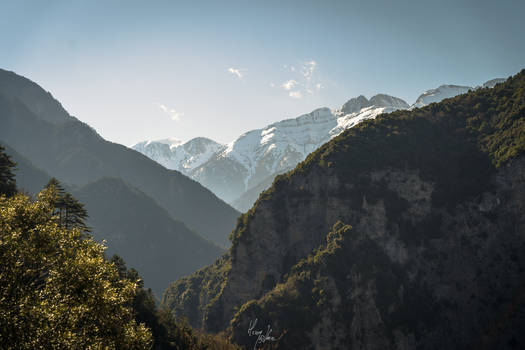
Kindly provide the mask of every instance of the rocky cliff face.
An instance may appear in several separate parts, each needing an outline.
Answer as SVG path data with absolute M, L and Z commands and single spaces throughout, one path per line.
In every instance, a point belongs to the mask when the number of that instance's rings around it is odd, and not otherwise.
M 230 252 L 215 264 L 173 284 L 165 294 L 163 304 L 188 317 L 193 325 L 215 332 L 225 330 L 239 345 L 252 346 L 256 340 L 247 333 L 251 321 L 258 320 L 257 330 L 270 325 L 276 339 L 272 345 L 278 348 L 330 349 L 335 348 L 364 349 L 511 348 L 525 346 L 525 338 L 520 331 L 525 325 L 525 219 L 522 214 L 525 207 L 525 140 L 523 136 L 525 114 L 525 71 L 493 90 L 483 89 L 414 111 L 400 111 L 361 123 L 321 147 L 290 173 L 277 178 L 272 187 L 263 193 L 251 210 L 239 219 Z
M 335 174 L 314 175 L 294 184 L 293 189 L 310 193 L 315 197 L 289 198 L 286 207 L 288 224 L 285 230 L 278 227 L 273 206 L 260 208 L 249 230 L 258 236 L 242 239 L 232 252 L 232 267 L 228 281 L 221 295 L 223 319 L 219 323 L 209 321 L 206 325 L 212 329 L 233 319 L 230 331 L 234 340 L 241 344 L 249 344 L 251 339 L 245 334 L 251 320 L 258 319 L 264 327 L 270 323 L 275 336 L 284 335 L 278 342 L 280 348 L 414 349 L 419 348 L 505 348 L 523 342 L 519 330 L 525 323 L 525 293 L 523 284 L 525 260 L 519 253 L 525 249 L 525 221 L 521 213 L 525 207 L 525 159 L 518 159 L 496 173 L 491 179 L 493 187 L 450 210 L 436 207 L 431 202 L 436 187 L 414 170 L 383 169 L 370 174 L 370 187 L 388 195 L 337 196 L 347 185 Z M 330 232 L 328 226 L 338 220 L 352 224 L 352 229 L 331 232 L 340 234 L 338 247 L 330 251 L 330 235 L 322 235 L 318 232 Z M 297 217 L 297 208 L 311 215 Z M 231 305 L 243 305 L 240 310 L 230 309 Z

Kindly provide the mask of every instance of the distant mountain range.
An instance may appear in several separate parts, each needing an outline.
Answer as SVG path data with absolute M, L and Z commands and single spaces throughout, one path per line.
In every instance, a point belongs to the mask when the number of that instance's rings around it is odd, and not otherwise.
M 250 131 L 242 135 L 229 144 L 224 145 L 203 137 L 195 138 L 185 143 L 173 139 L 141 142 L 132 147 L 167 168 L 180 171 L 208 188 L 219 197 L 242 212 L 248 211 L 262 191 L 269 187 L 277 175 L 291 170 L 309 154 L 334 137 L 364 120 L 374 118 L 380 114 L 402 109 L 412 109 L 420 107 L 476 89 L 468 86 L 443 85 L 438 88 L 426 91 L 420 95 L 414 104 L 410 106 L 402 99 L 383 94 L 376 95 L 369 99 L 363 96 L 350 99 L 340 109 L 319 108 L 308 114 L 271 124 L 264 128 Z M 491 87 L 505 79 L 492 79 L 480 87 Z
M 217 258 L 224 251 L 219 245 L 225 247 L 229 245 L 228 236 L 233 228 L 239 213 L 197 182 L 174 170 L 169 170 L 139 153 L 126 147 L 106 141 L 90 127 L 69 115 L 51 95 L 33 82 L 12 72 L 0 70 L 0 142 L 17 163 L 16 176 L 19 188 L 33 194 L 39 191 L 51 177 L 56 177 L 80 200 L 85 203 L 90 215 L 88 222 L 92 227 L 96 239 L 107 239 L 110 252 L 122 256 L 129 266 L 138 269 L 146 282 L 146 287 L 152 287 L 158 296 L 170 281 L 189 273 Z

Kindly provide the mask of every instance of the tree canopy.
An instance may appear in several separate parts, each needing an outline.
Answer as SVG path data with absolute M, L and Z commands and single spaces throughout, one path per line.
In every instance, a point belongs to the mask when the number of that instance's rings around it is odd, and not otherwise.
M 0 195 L 13 196 L 16 192 L 16 184 L 15 180 L 14 169 L 16 165 L 8 155 L 4 152 L 5 148 L 0 145 Z
M 56 178 L 52 178 L 45 187 L 54 192 L 53 200 L 53 204 L 55 208 L 56 219 L 59 227 L 67 229 L 73 228 L 77 228 L 85 232 L 90 232 L 89 228 L 86 223 L 88 215 L 87 211 L 84 207 L 84 205 L 74 198 L 70 193 L 66 192 L 62 185 Z
M 120 277 L 115 265 L 105 259 L 104 254 L 105 247 L 88 236 L 78 227 L 66 228 L 58 224 L 55 206 L 58 197 L 54 188 L 45 188 L 34 202 L 21 193 L 10 197 L 0 196 L 0 301 L 0 343 L 7 349 L 61 348 L 76 349 L 146 349 L 152 346 L 151 332 L 142 324 L 136 322 L 131 304 L 137 290 L 136 282 Z

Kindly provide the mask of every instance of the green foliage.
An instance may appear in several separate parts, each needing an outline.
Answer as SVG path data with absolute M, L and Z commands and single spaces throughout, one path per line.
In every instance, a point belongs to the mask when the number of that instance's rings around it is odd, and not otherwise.
M 90 231 L 86 223 L 88 215 L 87 211 L 84 207 L 84 205 L 74 198 L 70 193 L 66 192 L 60 183 L 56 178 L 51 178 L 46 186 L 46 188 L 55 193 L 53 205 L 56 208 L 54 213 L 57 218 L 58 227 L 67 229 L 76 228 L 86 232 Z
M 306 346 L 304 336 L 320 319 L 323 310 L 330 307 L 330 302 L 335 296 L 332 290 L 328 288 L 330 284 L 327 276 L 333 276 L 332 269 L 338 269 L 338 265 L 346 266 L 349 257 L 344 255 L 342 251 L 344 241 L 349 237 L 352 227 L 338 222 L 326 237 L 326 243 L 311 254 L 297 263 L 283 279 L 282 283 L 277 284 L 273 289 L 258 300 L 252 300 L 246 303 L 241 307 L 232 320 L 229 330 L 232 334 L 232 339 L 239 344 L 245 345 L 253 343 L 254 339 L 246 334 L 249 322 L 258 318 L 258 322 L 263 328 L 270 324 L 274 331 L 272 335 L 279 336 L 278 346 L 284 348 L 301 348 Z
M 14 169 L 16 165 L 11 159 L 5 152 L 5 148 L 0 145 L 0 195 L 13 196 L 16 192 L 16 184 L 14 172 Z
M 190 325 L 196 328 L 201 328 L 204 318 L 212 318 L 213 310 L 209 309 L 216 302 L 228 278 L 231 268 L 231 258 L 229 254 L 225 254 L 213 264 L 197 271 L 192 275 L 182 278 L 170 285 L 164 294 L 162 302 L 162 306 L 167 309 L 172 310 L 176 315 L 187 317 Z
M 224 251 L 219 247 L 188 228 L 184 223 L 172 219 L 169 214 L 151 198 L 120 179 L 112 178 L 104 178 L 72 192 L 73 196 L 84 204 L 89 213 L 89 224 L 93 229 L 93 238 L 99 241 L 103 239 L 107 242 L 109 256 L 115 253 L 122 257 L 128 265 L 137 269 L 147 286 L 152 289 L 158 299 L 170 283 L 199 269 L 214 262 Z
M 117 270 L 121 278 L 136 282 L 137 290 L 131 305 L 134 312 L 137 323 L 143 323 L 151 330 L 154 342 L 153 349 L 166 350 L 170 349 L 221 350 L 237 349 L 223 336 L 206 334 L 195 330 L 191 327 L 185 318 L 177 318 L 172 311 L 165 309 L 157 309 L 154 296 L 150 288 L 146 290 L 136 270 L 132 269 L 127 269 L 123 259 L 115 254 L 110 260 Z
M 137 284 L 127 279 L 121 279 L 114 265 L 104 259 L 104 246 L 94 241 L 78 228 L 67 229 L 58 226 L 54 203 L 58 200 L 55 190 L 51 188 L 42 191 L 34 202 L 20 193 L 10 198 L 0 197 L 0 258 L 2 262 L 0 269 L 0 343 L 7 349 L 65 348 L 72 349 L 148 349 L 151 345 L 151 333 L 145 326 L 135 322 L 130 304 L 135 295 Z
M 39 348 L 62 349 L 165 349 L 222 350 L 237 349 L 224 336 L 204 334 L 191 328 L 185 319 L 178 319 L 170 311 L 157 309 L 151 288 L 146 290 L 137 270 L 127 268 L 122 258 L 114 255 L 109 261 L 104 258 L 105 246 L 95 242 L 78 222 L 65 218 L 71 199 L 56 180 L 52 180 L 34 202 L 20 193 L 10 198 L 0 197 L 0 258 L 2 262 L 0 269 L 0 344 L 7 349 L 32 349 Z

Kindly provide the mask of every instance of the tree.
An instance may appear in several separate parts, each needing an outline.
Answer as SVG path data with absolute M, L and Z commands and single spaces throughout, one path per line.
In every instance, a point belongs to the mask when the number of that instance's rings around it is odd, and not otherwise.
M 0 195 L 13 196 L 16 192 L 16 183 L 15 179 L 14 170 L 16 163 L 12 161 L 10 156 L 5 153 L 5 148 L 2 146 L 0 146 Z
M 77 228 L 86 233 L 90 231 L 89 227 L 87 226 L 86 221 L 88 214 L 83 204 L 76 200 L 71 194 L 67 192 L 56 178 L 52 178 L 45 187 L 55 192 L 54 201 L 55 213 L 57 217 L 58 226 L 66 229 Z
M 137 291 L 132 302 L 132 307 L 135 316 L 135 320 L 139 323 L 143 323 L 151 330 L 154 340 L 153 349 L 158 350 L 182 349 L 195 350 L 239 350 L 239 348 L 231 343 L 224 337 L 212 335 L 207 335 L 194 330 L 185 319 L 179 319 L 170 311 L 166 309 L 157 309 L 154 296 L 151 289 L 144 289 L 144 285 L 137 271 L 132 268 L 128 269 L 123 259 L 117 255 L 113 255 L 110 260 L 118 272 L 120 277 L 128 279 L 137 283 Z
M 77 227 L 69 229 L 59 226 L 56 220 L 55 205 L 58 199 L 55 188 L 46 188 L 38 196 L 37 201 L 31 201 L 26 195 L 18 194 L 10 198 L 0 196 L 0 284 L 0 344 L 7 349 L 63 348 L 74 349 L 147 349 L 151 347 L 151 333 L 144 325 L 136 322 L 131 305 L 137 291 L 137 283 L 120 277 L 115 265 L 107 261 L 104 256 L 105 247 L 94 240 Z

